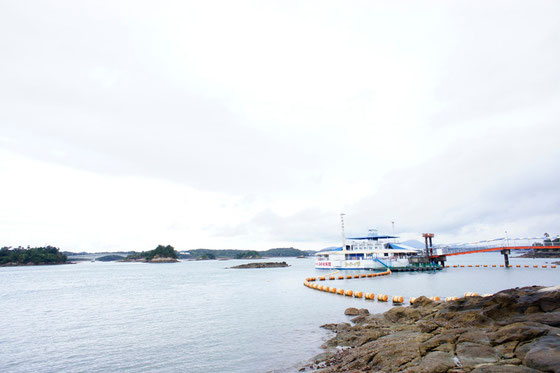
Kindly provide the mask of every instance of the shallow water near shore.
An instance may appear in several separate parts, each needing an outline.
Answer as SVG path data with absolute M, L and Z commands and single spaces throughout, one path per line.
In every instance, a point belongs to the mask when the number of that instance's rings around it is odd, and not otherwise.
M 306 288 L 302 284 L 305 278 L 330 273 L 313 269 L 313 259 L 285 259 L 291 268 L 248 269 L 224 269 L 231 266 L 251 262 L 246 260 L 184 262 L 165 264 L 87 262 L 73 265 L 0 268 L 0 303 L 3 314 L 0 337 L 0 371 L 21 372 L 35 371 L 48 372 L 68 371 L 111 372 L 123 371 L 146 372 L 295 372 L 311 358 L 322 351 L 319 347 L 330 334 L 319 326 L 326 323 L 349 321 L 343 314 L 347 307 L 368 308 L 371 313 L 387 311 L 392 305 L 330 294 Z M 531 268 L 452 268 L 436 272 L 395 273 L 390 276 L 368 279 L 325 281 L 326 285 L 340 288 L 405 296 L 460 296 L 465 292 L 491 293 L 507 288 L 534 285 L 559 285 L 560 268 L 532 268 L 536 264 L 548 264 L 559 259 L 510 259 L 511 264 L 530 264 Z M 450 257 L 449 264 L 503 264 L 503 257 L 495 253 Z

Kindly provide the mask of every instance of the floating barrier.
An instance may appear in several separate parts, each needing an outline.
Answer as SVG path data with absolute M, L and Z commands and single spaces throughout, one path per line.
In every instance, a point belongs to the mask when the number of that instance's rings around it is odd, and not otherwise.
M 392 302 L 396 304 L 402 304 L 404 300 L 405 299 L 401 296 L 393 296 L 392 298 Z
M 384 294 L 380 294 L 377 296 L 377 300 L 381 302 L 387 302 L 388 300 L 388 295 Z

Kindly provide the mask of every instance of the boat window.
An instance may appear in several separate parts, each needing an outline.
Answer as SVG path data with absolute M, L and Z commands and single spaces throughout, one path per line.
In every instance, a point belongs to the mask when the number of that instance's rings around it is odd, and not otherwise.
M 384 253 L 384 256 L 389 256 L 389 254 L 388 253 Z

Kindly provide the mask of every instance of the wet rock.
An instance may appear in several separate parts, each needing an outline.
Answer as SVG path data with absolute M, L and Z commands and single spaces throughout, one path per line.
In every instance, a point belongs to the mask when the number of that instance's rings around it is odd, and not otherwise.
M 473 343 L 489 345 L 490 341 L 488 337 L 484 331 L 479 329 L 470 329 L 464 333 L 460 335 L 457 341 L 458 343 L 465 342 L 471 342 Z
M 369 311 L 367 309 L 363 308 L 358 309 L 353 307 L 348 307 L 344 313 L 347 317 L 348 316 L 369 315 Z
M 456 347 L 456 354 L 460 361 L 463 367 L 475 367 L 476 365 L 483 364 L 494 363 L 499 360 L 499 355 L 495 349 L 487 345 L 483 345 L 470 342 L 459 343 Z
M 546 333 L 549 328 L 548 326 L 533 322 L 518 322 L 504 327 L 493 333 L 488 334 L 493 345 L 502 344 L 506 342 L 513 341 L 521 342 L 538 337 Z
M 557 336 L 548 336 L 540 338 L 531 344 L 532 346 L 526 354 L 523 360 L 523 364 L 528 367 L 548 372 L 560 372 L 560 337 L 556 335 Z
M 447 370 L 456 366 L 456 362 L 455 362 L 451 353 L 438 351 L 434 351 L 427 354 L 422 360 L 420 364 L 421 370 L 418 370 L 418 372 L 432 372 L 437 373 L 442 372 L 447 372 Z

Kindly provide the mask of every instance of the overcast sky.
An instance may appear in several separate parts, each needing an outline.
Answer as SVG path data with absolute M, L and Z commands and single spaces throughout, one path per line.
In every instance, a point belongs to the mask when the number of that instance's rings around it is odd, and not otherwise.
M 419 239 L 422 232 L 436 233 L 435 243 L 460 242 L 501 237 L 560 233 L 560 1 L 449 1 L 435 2 L 325 1 L 40 1 L 4 0 L 0 4 L 0 246 L 51 244 L 72 251 L 149 250 L 162 243 L 181 249 L 264 249 L 289 246 L 312 250 L 339 244 L 341 211 L 345 213 L 347 234 L 365 234 L 370 227 L 391 234 L 391 220 L 402 239 Z

